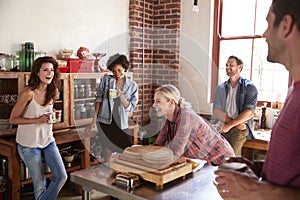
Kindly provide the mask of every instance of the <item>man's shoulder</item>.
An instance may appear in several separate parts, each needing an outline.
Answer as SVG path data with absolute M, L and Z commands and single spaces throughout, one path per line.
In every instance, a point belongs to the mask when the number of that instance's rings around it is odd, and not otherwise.
M 229 86 L 230 81 L 229 83 L 229 80 L 227 80 L 225 81 L 220 83 L 217 87 L 220 88 L 225 88 L 228 84 Z
M 244 86 L 249 87 L 251 87 L 256 88 L 255 84 L 250 80 L 246 78 L 241 77 L 239 83 Z
M 239 82 L 245 84 L 252 84 L 254 83 L 250 80 L 246 78 L 242 77 L 241 76 Z

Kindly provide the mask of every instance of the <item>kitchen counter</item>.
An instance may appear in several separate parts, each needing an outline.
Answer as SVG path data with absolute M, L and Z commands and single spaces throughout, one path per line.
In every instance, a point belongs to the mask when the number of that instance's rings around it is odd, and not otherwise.
M 271 133 L 272 129 L 259 129 L 257 130 L 253 130 L 253 132 L 252 132 L 255 139 L 260 140 L 268 141 L 268 142 L 270 141 Z
M 197 172 L 188 174 L 185 179 L 179 178 L 175 180 L 165 184 L 162 189 L 156 188 L 154 183 L 143 181 L 142 185 L 132 191 L 128 191 L 113 184 L 115 172 L 109 168 L 109 164 L 105 163 L 106 164 L 99 164 L 87 169 L 85 169 L 71 173 L 70 177 L 72 182 L 76 183 L 83 186 L 83 200 L 90 200 L 90 192 L 92 189 L 97 190 L 120 199 L 133 200 L 143 200 L 147 199 L 160 200 L 183 199 L 196 199 L 215 200 L 222 199 L 213 183 L 215 177 L 214 172 L 216 169 L 216 167 L 206 166 L 198 171 Z

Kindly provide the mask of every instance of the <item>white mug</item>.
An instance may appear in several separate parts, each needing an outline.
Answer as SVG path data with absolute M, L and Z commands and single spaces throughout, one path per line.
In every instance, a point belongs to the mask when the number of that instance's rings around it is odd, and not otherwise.
M 49 118 L 48 123 L 55 123 L 56 121 L 56 112 L 50 112 L 49 114 Z
M 109 89 L 109 97 L 112 98 L 116 98 L 117 96 L 117 90 L 115 89 Z

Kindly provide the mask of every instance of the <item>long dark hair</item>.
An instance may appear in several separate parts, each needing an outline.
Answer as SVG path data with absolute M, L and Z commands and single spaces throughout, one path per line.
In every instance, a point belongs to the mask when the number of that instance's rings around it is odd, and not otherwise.
M 39 87 L 40 81 L 38 74 L 40 70 L 40 69 L 44 63 L 50 63 L 53 65 L 54 71 L 54 76 L 51 82 L 47 87 L 46 99 L 44 105 L 47 105 L 51 100 L 55 100 L 55 98 L 60 87 L 61 82 L 60 79 L 60 74 L 58 70 L 58 64 L 55 58 L 48 56 L 44 56 L 46 57 L 40 57 L 38 58 L 33 62 L 32 69 L 28 83 L 29 86 L 33 91 Z

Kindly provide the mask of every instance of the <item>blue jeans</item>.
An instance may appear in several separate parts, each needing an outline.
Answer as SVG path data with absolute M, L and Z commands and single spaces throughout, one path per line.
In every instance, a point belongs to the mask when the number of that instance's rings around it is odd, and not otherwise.
M 32 148 L 23 146 L 18 144 L 17 148 L 20 156 L 28 168 L 31 177 L 33 182 L 35 197 L 36 200 L 55 200 L 57 197 L 61 189 L 65 183 L 67 179 L 67 174 L 65 170 L 64 164 L 58 149 L 55 142 L 51 142 L 47 147 L 43 148 Z M 44 174 L 44 167 L 42 162 L 42 158 L 43 158 L 51 170 L 53 175 L 50 183 L 47 189 L 46 187 L 46 180 Z

